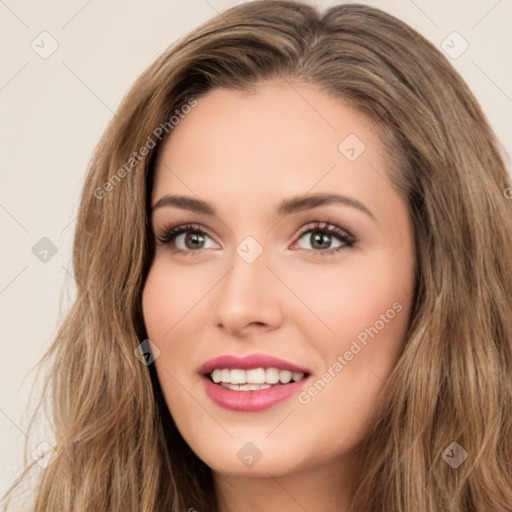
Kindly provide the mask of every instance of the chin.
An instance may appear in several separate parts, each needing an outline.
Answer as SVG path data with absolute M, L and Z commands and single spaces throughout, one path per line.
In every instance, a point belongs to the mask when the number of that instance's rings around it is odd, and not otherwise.
M 193 443 L 191 447 L 198 457 L 216 473 L 244 476 L 259 476 L 263 477 L 283 475 L 302 470 L 315 463 L 315 457 L 304 449 L 304 445 L 292 446 L 285 446 L 281 440 L 264 439 L 268 430 L 259 436 L 240 436 L 236 438 L 216 439 L 211 437 L 211 445 L 205 446 L 201 441 L 200 445 Z

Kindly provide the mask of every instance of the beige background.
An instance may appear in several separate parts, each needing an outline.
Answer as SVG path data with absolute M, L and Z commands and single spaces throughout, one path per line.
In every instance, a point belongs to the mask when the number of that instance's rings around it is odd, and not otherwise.
M 1 349 L 0 362 L 0 494 L 22 467 L 22 451 L 26 436 L 28 395 L 35 375 L 30 370 L 50 344 L 59 320 L 66 311 L 74 295 L 71 273 L 71 247 L 79 196 L 87 164 L 94 147 L 125 92 L 138 75 L 164 48 L 208 18 L 229 7 L 243 2 L 232 0 L 149 1 L 143 2 L 113 0 L 29 1 L 0 0 L 1 31 L 0 120 L 2 147 L 0 202 L 0 229 L 2 240 L 0 272 Z M 512 3 L 508 0 L 447 1 L 402 0 L 361 2 L 379 7 L 404 20 L 438 46 L 455 30 L 469 43 L 468 49 L 452 62 L 472 89 L 509 154 L 512 148 L 512 80 L 509 55 L 512 48 Z M 44 263 L 31 250 L 43 237 L 49 238 L 58 251 Z M 30 438 L 29 450 L 52 438 L 43 427 Z M 51 49 L 58 42 L 57 50 L 46 59 L 40 56 Z M 316 1 L 319 8 L 341 2 Z M 461 39 L 454 39 L 455 49 L 460 48 Z M 51 36 L 39 36 L 45 30 Z

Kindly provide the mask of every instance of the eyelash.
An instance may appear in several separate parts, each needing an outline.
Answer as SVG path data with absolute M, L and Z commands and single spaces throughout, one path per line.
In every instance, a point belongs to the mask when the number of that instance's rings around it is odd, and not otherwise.
M 324 256 L 331 255 L 353 246 L 355 242 L 355 238 L 347 231 L 328 222 L 322 223 L 315 221 L 302 228 L 297 237 L 297 241 L 305 235 L 314 232 L 320 232 L 325 234 L 334 235 L 344 244 L 337 248 L 324 250 L 306 249 L 306 251 L 314 253 L 316 255 Z M 174 241 L 177 236 L 183 233 L 192 232 L 210 237 L 209 233 L 197 224 L 185 224 L 170 228 L 165 229 L 163 235 L 156 235 L 158 242 L 163 245 L 167 245 Z M 174 252 L 186 255 L 195 255 L 202 249 L 188 250 L 175 249 Z

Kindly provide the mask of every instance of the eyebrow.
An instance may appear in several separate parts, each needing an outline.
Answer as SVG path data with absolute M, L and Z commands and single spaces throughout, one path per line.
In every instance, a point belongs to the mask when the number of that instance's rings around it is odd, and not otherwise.
M 377 222 L 377 219 L 367 207 L 357 200 L 347 196 L 336 194 L 324 194 L 318 193 L 294 197 L 283 200 L 276 209 L 279 216 L 284 216 L 303 211 L 330 204 L 339 204 L 349 206 L 357 209 L 365 213 Z M 171 206 L 193 212 L 210 216 L 216 216 L 217 213 L 213 206 L 202 200 L 190 197 L 177 195 L 163 195 L 152 207 L 152 211 L 167 206 Z

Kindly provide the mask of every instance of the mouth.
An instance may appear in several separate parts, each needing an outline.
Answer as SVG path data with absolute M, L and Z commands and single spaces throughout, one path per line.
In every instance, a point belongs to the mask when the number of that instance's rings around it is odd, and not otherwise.
M 306 372 L 294 372 L 273 367 L 267 368 L 260 367 L 246 370 L 242 369 L 216 368 L 207 375 L 211 382 L 230 390 L 239 391 L 256 391 L 271 388 L 269 387 L 286 385 L 292 382 L 297 382 L 310 375 Z
M 204 364 L 200 371 L 207 395 L 217 405 L 225 409 L 243 412 L 259 411 L 267 409 L 291 397 L 303 388 L 312 373 L 307 369 L 271 356 L 255 354 L 240 358 L 236 356 L 222 356 L 211 360 Z

